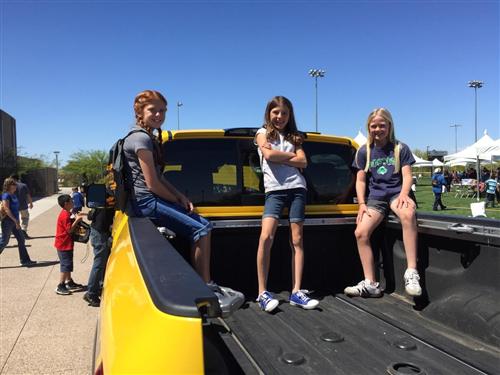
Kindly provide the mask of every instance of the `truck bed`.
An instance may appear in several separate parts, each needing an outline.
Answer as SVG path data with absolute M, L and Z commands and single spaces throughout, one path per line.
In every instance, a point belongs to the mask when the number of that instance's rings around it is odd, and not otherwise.
M 342 296 L 314 296 L 321 300 L 319 309 L 308 311 L 287 304 L 287 293 L 277 295 L 281 303 L 272 314 L 262 312 L 256 303 L 250 302 L 229 318 L 215 323 L 223 325 L 217 330 L 235 358 L 239 358 L 241 373 L 290 374 L 431 374 L 498 374 L 500 353 L 498 349 L 470 338 L 428 319 L 412 308 L 413 304 L 395 294 L 378 299 L 352 299 Z M 411 332 L 407 329 L 411 324 Z

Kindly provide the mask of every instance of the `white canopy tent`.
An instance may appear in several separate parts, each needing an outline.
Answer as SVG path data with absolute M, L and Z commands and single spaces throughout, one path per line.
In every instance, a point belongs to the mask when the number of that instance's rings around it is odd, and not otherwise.
M 496 161 L 500 161 L 500 138 L 495 141 L 494 141 L 492 145 L 485 148 L 481 150 L 479 155 L 480 159 L 488 160 L 491 162 Z
M 439 167 L 444 165 L 445 164 L 436 158 L 432 160 L 432 166 L 435 167 Z
M 444 156 L 445 163 L 450 162 L 457 159 L 464 160 L 470 159 L 471 163 L 475 162 L 477 157 L 479 156 L 480 160 L 488 161 L 488 159 L 483 158 L 483 155 L 481 155 L 484 151 L 495 145 L 495 141 L 487 134 L 487 131 L 485 131 L 483 136 L 478 141 L 471 145 L 467 147 L 463 150 L 456 153 Z
M 432 167 L 433 165 L 434 164 L 430 161 L 423 159 L 412 153 L 413 156 L 416 162 L 411 166 L 414 167 Z
M 358 131 L 358 133 L 354 139 L 355 142 L 360 146 L 364 145 L 367 141 L 367 138 L 363 135 L 361 131 Z

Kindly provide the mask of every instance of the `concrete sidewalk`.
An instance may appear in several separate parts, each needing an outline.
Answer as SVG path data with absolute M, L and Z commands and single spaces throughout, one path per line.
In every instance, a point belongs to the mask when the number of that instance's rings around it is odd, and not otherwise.
M 78 292 L 68 296 L 57 295 L 54 290 L 59 280 L 59 267 L 57 253 L 53 246 L 56 220 L 60 210 L 57 204 L 57 195 L 34 201 L 34 207 L 30 214 L 31 218 L 28 230 L 33 239 L 27 241 L 27 248 L 31 258 L 38 262 L 37 266 L 29 268 L 20 267 L 16 240 L 12 237 L 8 246 L 0 256 L 0 374 L 90 374 L 94 334 L 99 309 L 90 307 L 82 300 L 83 292 Z M 73 279 L 79 283 L 86 284 L 93 259 L 91 244 L 75 243 Z

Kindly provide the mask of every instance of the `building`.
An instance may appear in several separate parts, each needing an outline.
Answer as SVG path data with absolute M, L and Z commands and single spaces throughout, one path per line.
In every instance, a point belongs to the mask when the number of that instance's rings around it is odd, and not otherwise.
M 16 125 L 16 120 L 6 112 L 0 109 L 0 183 L 8 176 L 16 171 L 17 159 L 17 148 Z

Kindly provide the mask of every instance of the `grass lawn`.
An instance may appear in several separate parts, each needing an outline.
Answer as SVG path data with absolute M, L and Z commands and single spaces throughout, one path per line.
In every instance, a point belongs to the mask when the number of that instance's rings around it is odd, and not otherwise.
M 432 191 L 432 187 L 429 179 L 421 178 L 416 186 L 416 190 L 415 194 L 418 202 L 418 207 L 417 212 L 432 212 L 438 214 L 468 216 L 472 216 L 470 207 L 470 203 L 478 202 L 476 198 L 455 198 L 455 191 L 453 190 L 449 193 L 444 193 L 442 196 L 442 202 L 448 208 L 443 211 L 433 211 L 432 209 L 434 201 L 434 195 Z M 496 208 L 486 208 L 486 214 L 488 218 L 493 218 L 500 219 L 500 204 L 496 203 Z M 480 201 L 484 201 L 484 197 L 480 197 Z

